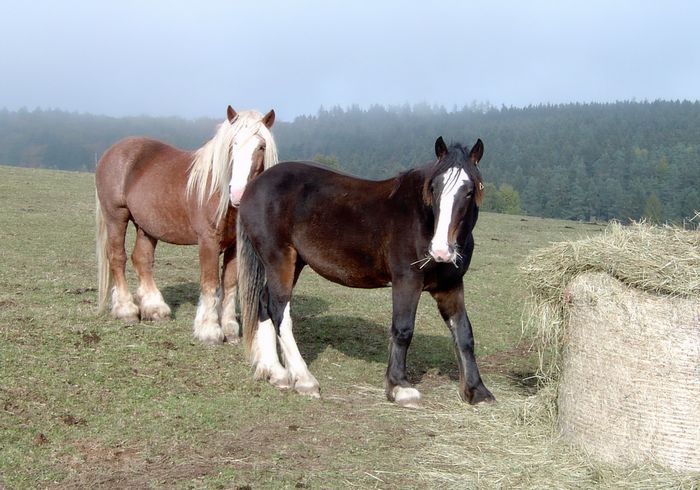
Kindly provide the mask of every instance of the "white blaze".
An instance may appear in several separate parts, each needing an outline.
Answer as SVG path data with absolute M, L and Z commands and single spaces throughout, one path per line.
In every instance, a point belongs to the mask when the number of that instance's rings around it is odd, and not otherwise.
M 430 253 L 435 259 L 450 260 L 448 234 L 455 198 L 457 193 L 464 184 L 470 180 L 468 174 L 461 168 L 451 168 L 443 174 L 443 190 L 440 198 L 439 207 L 439 213 L 434 235 L 430 245 Z
M 253 135 L 242 141 L 233 140 L 232 149 L 232 157 L 233 163 L 231 179 L 229 185 L 231 204 L 236 205 L 239 203 L 247 182 L 251 167 L 253 155 L 259 144 L 259 138 Z

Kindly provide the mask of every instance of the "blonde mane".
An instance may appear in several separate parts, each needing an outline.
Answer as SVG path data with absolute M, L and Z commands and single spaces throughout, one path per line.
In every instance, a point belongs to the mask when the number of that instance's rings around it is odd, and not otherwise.
M 273 136 L 269 130 L 262 122 L 263 114 L 253 110 L 239 112 L 232 124 L 227 120 L 218 126 L 215 136 L 196 151 L 190 168 L 186 192 L 188 196 L 196 194 L 197 202 L 201 205 L 219 191 L 219 201 L 215 221 L 217 226 L 225 215 L 229 205 L 229 193 L 228 186 L 231 179 L 233 163 L 231 156 L 231 150 L 234 139 L 243 142 L 257 134 L 263 138 L 265 142 L 264 169 L 269 168 L 278 162 L 277 148 Z

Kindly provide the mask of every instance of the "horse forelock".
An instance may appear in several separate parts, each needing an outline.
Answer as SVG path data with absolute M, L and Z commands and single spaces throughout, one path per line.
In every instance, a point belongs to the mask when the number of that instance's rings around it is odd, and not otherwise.
M 215 136 L 196 151 L 191 165 L 187 187 L 188 195 L 195 194 L 200 206 L 217 191 L 220 193 L 215 222 L 219 223 L 228 209 L 229 201 L 228 185 L 231 179 L 233 167 L 232 148 L 234 140 L 244 142 L 256 135 L 260 136 L 265 142 L 264 169 L 268 168 L 278 163 L 277 147 L 271 132 L 262 122 L 263 114 L 253 110 L 240 111 L 233 122 L 225 121 L 218 126 Z
M 478 166 L 469 159 L 469 150 L 458 143 L 452 143 L 448 149 L 448 153 L 433 164 L 428 171 L 423 188 L 423 198 L 427 206 L 432 204 L 432 194 L 430 191 L 432 183 L 437 176 L 441 175 L 450 168 L 455 167 L 463 169 L 474 184 L 474 198 L 477 205 L 480 206 L 483 200 L 483 181 Z

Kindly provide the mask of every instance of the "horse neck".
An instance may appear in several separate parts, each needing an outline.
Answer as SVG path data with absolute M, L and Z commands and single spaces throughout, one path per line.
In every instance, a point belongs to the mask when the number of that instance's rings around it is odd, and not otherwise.
M 479 210 L 478 206 L 474 203 L 472 203 L 470 208 L 469 215 L 464 221 L 461 228 L 458 233 L 458 243 L 462 248 L 472 234 L 472 233 L 478 219 Z
M 401 225 L 407 236 L 412 235 L 408 232 L 409 228 L 414 230 L 412 236 L 419 242 L 427 244 L 431 240 L 434 226 L 434 216 L 430 207 L 425 201 L 423 195 L 423 189 L 427 176 L 423 169 L 414 169 L 397 176 L 394 181 L 394 186 L 390 200 L 397 216 L 405 216 L 408 221 Z
M 390 198 L 398 203 L 398 205 L 404 207 L 408 206 L 418 208 L 426 207 L 423 197 L 423 188 L 425 181 L 425 173 L 420 169 L 415 169 L 402 173 L 386 182 L 390 184 L 391 189 Z

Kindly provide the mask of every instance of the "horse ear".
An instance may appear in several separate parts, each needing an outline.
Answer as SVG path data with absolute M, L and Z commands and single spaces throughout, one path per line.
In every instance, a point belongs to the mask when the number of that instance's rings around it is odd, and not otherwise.
M 262 119 L 263 124 L 269 129 L 271 129 L 274 123 L 275 119 L 275 112 L 274 110 L 270 110 Z
M 237 116 L 237 112 L 233 109 L 231 105 L 229 105 L 227 109 L 227 118 L 229 122 L 229 123 L 233 124 L 234 121 Z
M 435 152 L 438 159 L 439 159 L 446 155 L 448 152 L 447 146 L 444 141 L 441 135 L 440 137 L 438 137 L 435 143 Z
M 479 138 L 473 147 L 470 152 L 469 157 L 477 166 L 482 157 L 484 152 L 484 146 L 482 140 Z

